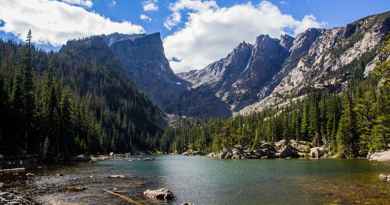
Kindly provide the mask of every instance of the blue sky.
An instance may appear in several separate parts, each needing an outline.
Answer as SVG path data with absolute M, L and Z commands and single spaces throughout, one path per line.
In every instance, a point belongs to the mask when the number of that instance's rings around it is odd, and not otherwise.
M 277 5 L 283 12 L 291 15 L 299 19 L 303 18 L 305 15 L 312 14 L 321 22 L 325 22 L 327 27 L 341 26 L 363 17 L 381 12 L 390 11 L 390 4 L 389 0 L 307 0 L 270 0 L 273 4 Z M 147 12 L 145 13 L 153 19 L 151 22 L 145 22 L 139 18 L 142 13 L 144 13 L 142 7 L 142 1 L 130 0 L 116 0 L 117 4 L 113 7 L 112 0 L 97 0 L 92 8 L 92 10 L 118 21 L 125 20 L 129 20 L 144 27 L 147 32 L 161 32 L 164 36 L 170 34 L 176 30 L 170 31 L 163 26 L 165 20 L 170 14 L 169 5 L 175 2 L 175 0 L 159 0 L 157 3 L 159 10 L 155 12 Z M 218 0 L 217 2 L 220 7 L 229 7 L 238 4 L 244 4 L 250 2 L 257 5 L 261 0 Z
M 225 56 L 242 41 L 253 43 L 259 34 L 267 34 L 275 38 L 286 33 L 294 36 L 311 27 L 331 28 L 337 26 L 342 26 L 353 21 L 366 16 L 390 10 L 390 0 L 236 0 L 0 0 L 0 37 L 10 39 L 23 39 L 29 28 L 33 33 L 33 40 L 40 44 L 49 44 L 59 47 L 71 39 L 81 38 L 93 35 L 107 34 L 115 32 L 130 34 L 161 32 L 167 59 L 175 58 L 181 61 L 170 63 L 175 72 L 179 72 L 202 68 L 208 64 Z

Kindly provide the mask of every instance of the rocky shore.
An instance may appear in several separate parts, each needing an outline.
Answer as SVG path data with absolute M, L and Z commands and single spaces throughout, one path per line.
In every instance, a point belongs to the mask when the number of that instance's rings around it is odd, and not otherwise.
M 19 193 L 13 192 L 4 192 L 0 191 L 0 204 L 5 205 L 38 205 L 38 203 L 29 198 L 26 197 Z
M 311 143 L 306 141 L 286 140 L 282 140 L 274 143 L 263 142 L 258 145 L 251 147 L 243 145 L 236 145 L 232 147 L 228 148 L 224 147 L 222 151 L 216 153 L 212 153 L 208 154 L 208 158 L 219 159 L 230 159 L 234 160 L 253 159 L 274 159 L 279 158 L 283 159 L 296 158 L 306 158 L 319 159 L 328 157 L 328 149 L 326 146 L 318 147 L 314 147 Z

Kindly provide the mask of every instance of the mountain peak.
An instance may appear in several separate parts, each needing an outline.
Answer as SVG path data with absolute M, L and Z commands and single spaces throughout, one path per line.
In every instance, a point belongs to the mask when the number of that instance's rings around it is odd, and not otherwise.
M 292 47 L 294 40 L 295 39 L 291 36 L 287 34 L 283 34 L 282 36 L 281 34 L 280 40 L 281 38 L 280 43 L 281 45 L 288 50 Z

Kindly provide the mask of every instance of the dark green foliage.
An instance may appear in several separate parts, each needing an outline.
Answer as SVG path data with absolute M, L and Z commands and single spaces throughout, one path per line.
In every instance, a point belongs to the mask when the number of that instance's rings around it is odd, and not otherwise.
M 112 56 L 98 56 L 99 48 L 90 48 L 84 53 L 74 53 L 71 47 L 58 53 L 45 53 L 37 51 L 31 45 L 31 32 L 29 32 L 26 45 L 18 45 L 8 42 L 0 42 L 0 153 L 7 155 L 31 154 L 38 155 L 45 159 L 68 159 L 72 156 L 81 153 L 126 152 L 157 149 L 157 142 L 162 130 L 163 122 L 163 114 L 142 94 L 137 91 Z

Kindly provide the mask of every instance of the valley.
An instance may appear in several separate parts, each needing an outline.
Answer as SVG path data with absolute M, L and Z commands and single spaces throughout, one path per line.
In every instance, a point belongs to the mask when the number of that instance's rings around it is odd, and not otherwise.
M 310 28 L 296 35 L 283 34 L 279 38 L 260 33 L 253 43 L 243 41 L 224 57 L 200 69 L 177 73 L 171 68 L 172 60 L 167 58 L 162 33 L 140 34 L 126 34 L 116 33 L 95 35 L 69 40 L 54 52 L 43 51 L 33 43 L 34 34 L 30 29 L 25 42 L 0 41 L 0 204 L 129 204 L 249 204 L 389 204 L 390 194 L 390 53 L 390 12 L 384 12 L 359 19 L 344 26 L 331 28 Z

